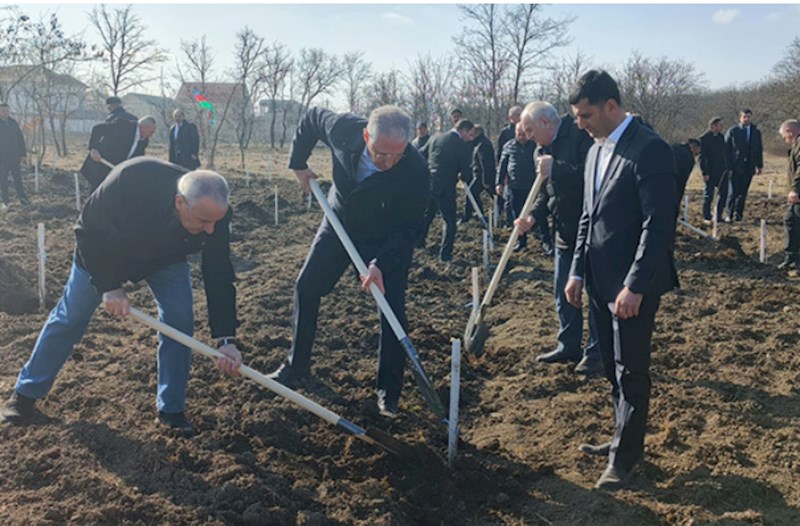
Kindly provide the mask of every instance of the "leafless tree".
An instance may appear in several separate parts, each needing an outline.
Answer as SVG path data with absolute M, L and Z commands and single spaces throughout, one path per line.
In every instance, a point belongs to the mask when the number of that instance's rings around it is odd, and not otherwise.
M 545 81 L 542 100 L 546 100 L 552 104 L 562 113 L 566 113 L 571 111 L 571 107 L 569 103 L 569 95 L 573 87 L 582 74 L 588 70 L 592 59 L 579 50 L 572 56 L 563 57 L 548 68 L 549 76 Z
M 201 93 L 207 93 L 207 83 L 212 81 L 212 73 L 214 61 L 213 53 L 206 40 L 206 34 L 198 39 L 187 41 L 181 40 L 180 44 L 181 52 L 180 59 L 176 59 L 178 76 L 181 83 L 199 84 Z M 209 140 L 210 129 L 208 124 L 209 120 L 208 110 L 195 105 L 195 124 L 197 125 L 200 138 L 200 148 L 202 152 L 206 151 Z
M 364 114 L 368 114 L 374 109 L 383 105 L 391 104 L 403 106 L 407 97 L 405 93 L 400 72 L 396 70 L 392 70 L 386 73 L 381 73 L 374 76 L 365 94 L 366 104 L 364 110 Z
M 297 88 L 300 95 L 299 102 L 304 111 L 309 108 L 312 102 L 321 95 L 328 94 L 333 87 L 340 81 L 344 72 L 344 68 L 341 61 L 334 55 L 329 54 L 318 48 L 303 48 L 300 52 L 299 59 L 297 63 Z
M 431 131 L 439 126 L 440 130 L 445 122 L 449 126 L 448 109 L 455 101 L 454 79 L 457 75 L 458 68 L 452 55 L 445 55 L 439 58 L 433 58 L 429 55 L 423 56 L 419 55 L 413 62 L 409 63 L 408 88 L 410 100 L 410 106 L 415 119 L 428 121 Z
M 266 94 L 269 99 L 270 109 L 270 127 L 269 138 L 271 148 L 275 149 L 276 128 L 278 108 L 278 98 L 284 93 L 288 78 L 294 66 L 294 62 L 288 49 L 282 44 L 276 41 L 265 50 L 264 67 L 264 79 Z M 288 103 L 292 101 L 284 101 L 283 108 L 284 113 L 289 110 Z
M 158 48 L 156 40 L 146 38 L 147 29 L 133 10 L 131 5 L 110 10 L 104 3 L 92 9 L 89 19 L 98 32 L 102 42 L 103 56 L 108 68 L 107 88 L 115 95 L 154 79 L 148 75 L 155 65 L 168 59 L 166 53 Z
M 240 153 L 240 168 L 245 170 L 246 164 L 245 155 L 252 137 L 255 119 L 254 104 L 262 91 L 265 78 L 264 65 L 266 46 L 264 38 L 257 35 L 252 29 L 246 27 L 236 35 L 234 74 L 236 81 L 236 91 L 238 91 L 233 107 L 233 124 Z
M 371 65 L 363 60 L 364 53 L 359 51 L 353 51 L 344 54 L 343 59 L 344 73 L 343 75 L 346 86 L 347 102 L 350 112 L 358 114 L 363 113 L 362 102 L 366 86 L 371 77 Z

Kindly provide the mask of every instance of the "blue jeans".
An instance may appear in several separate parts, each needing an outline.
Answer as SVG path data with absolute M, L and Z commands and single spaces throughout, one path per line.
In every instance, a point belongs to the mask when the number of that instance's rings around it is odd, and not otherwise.
M 569 275 L 573 254 L 572 250 L 555 248 L 554 278 L 554 296 L 560 325 L 557 338 L 558 344 L 557 351 L 578 358 L 581 354 L 581 346 L 583 331 L 583 324 L 582 309 L 576 308 L 568 303 L 564 291 Z M 592 359 L 600 360 L 596 323 L 594 315 L 590 309 L 589 314 L 589 340 L 582 354 Z
M 89 273 L 74 261 L 63 295 L 53 309 L 40 333 L 29 360 L 20 372 L 15 389 L 21 394 L 30 398 L 39 399 L 47 395 L 53 384 L 58 373 L 84 334 L 94 312 L 102 301 L 102 296 L 92 286 Z M 145 279 L 157 301 L 159 320 L 188 335 L 193 335 L 193 297 L 188 263 L 182 262 L 163 267 Z M 185 392 L 191 364 L 191 351 L 186 347 L 168 338 L 163 337 L 159 332 L 157 409 L 166 413 L 177 413 L 185 410 Z

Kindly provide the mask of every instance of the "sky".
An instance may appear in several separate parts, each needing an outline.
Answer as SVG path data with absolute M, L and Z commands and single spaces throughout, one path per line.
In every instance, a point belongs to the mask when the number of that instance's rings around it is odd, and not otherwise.
M 395 68 L 405 71 L 409 62 L 420 54 L 430 54 L 435 57 L 454 52 L 453 37 L 460 33 L 460 15 L 456 4 L 148 4 L 135 4 L 134 11 L 148 29 L 150 36 L 174 56 L 178 55 L 180 41 L 198 38 L 205 34 L 216 60 L 216 72 L 220 73 L 232 65 L 235 34 L 247 25 L 269 42 L 278 40 L 295 53 L 304 47 L 320 47 L 329 52 L 338 54 L 355 50 L 361 51 L 377 72 Z M 800 34 L 800 5 L 772 4 L 556 4 L 545 7 L 544 14 L 555 17 L 574 16 L 569 32 L 574 42 L 558 52 L 571 57 L 579 50 L 590 58 L 592 67 L 612 67 L 622 64 L 635 51 L 652 58 L 664 56 L 692 62 L 703 77 L 706 87 L 713 89 L 760 81 L 766 78 L 791 41 Z M 88 42 L 99 42 L 86 16 L 93 4 L 25 4 L 21 9 L 33 17 L 51 12 L 57 13 L 68 34 L 82 33 Z

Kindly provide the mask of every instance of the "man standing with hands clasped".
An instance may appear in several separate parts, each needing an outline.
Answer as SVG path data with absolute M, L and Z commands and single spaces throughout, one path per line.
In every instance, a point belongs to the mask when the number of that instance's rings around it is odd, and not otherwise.
M 649 372 L 651 337 L 661 295 L 678 285 L 671 250 L 675 227 L 675 163 L 669 147 L 654 131 L 640 124 L 622 109 L 617 84 L 607 72 L 591 70 L 582 76 L 573 89 L 569 99 L 579 127 L 596 139 L 586 158 L 583 207 L 570 275 L 565 290 L 567 301 L 577 308 L 581 307 L 584 282 L 591 301 L 590 308 L 596 319 L 601 356 L 606 376 L 611 383 L 615 417 L 615 431 L 610 441 L 599 445 L 583 444 L 580 449 L 587 454 L 607 456 L 607 467 L 595 485 L 597 489 L 614 490 L 624 487 L 632 477 L 636 464 L 642 462 L 651 385 Z

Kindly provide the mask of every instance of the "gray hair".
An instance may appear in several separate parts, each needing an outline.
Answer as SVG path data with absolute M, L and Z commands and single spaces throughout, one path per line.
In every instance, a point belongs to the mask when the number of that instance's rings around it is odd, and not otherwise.
M 785 130 L 790 128 L 794 131 L 800 130 L 800 122 L 796 119 L 788 119 L 781 124 L 779 128 L 779 133 L 781 133 Z
M 550 122 L 554 123 L 557 128 L 561 123 L 561 118 L 558 113 L 557 109 L 550 103 L 543 101 L 535 101 L 526 105 L 522 116 L 533 120 L 538 126 L 538 122 L 542 119 L 545 119 Z
M 508 117 L 513 117 L 511 116 L 519 115 L 523 112 L 523 108 L 522 107 L 518 105 L 513 105 L 515 106 L 510 107 L 508 111 Z
M 190 208 L 199 199 L 208 197 L 221 206 L 228 206 L 230 193 L 227 181 L 219 174 L 213 171 L 207 170 L 197 170 L 184 174 L 178 181 L 178 192 L 186 201 Z
M 151 116 L 148 115 L 143 117 L 138 120 L 138 124 L 148 126 L 155 127 L 157 126 L 157 122 L 155 118 Z
M 409 143 L 414 135 L 414 126 L 410 116 L 403 110 L 397 106 L 393 105 L 385 105 L 376 109 L 370 114 L 367 126 L 367 130 L 371 144 L 374 144 L 377 139 L 382 136 L 404 141 Z

